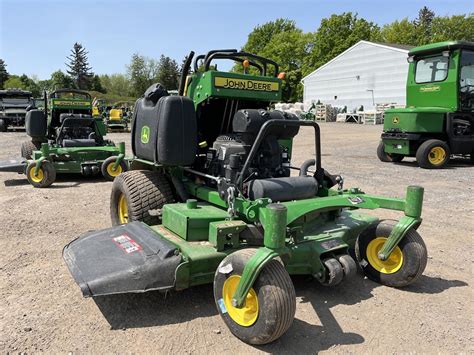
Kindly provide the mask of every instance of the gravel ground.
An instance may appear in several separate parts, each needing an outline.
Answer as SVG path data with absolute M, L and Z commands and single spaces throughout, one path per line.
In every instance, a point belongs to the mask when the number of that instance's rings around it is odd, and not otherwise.
M 474 168 L 458 159 L 442 171 L 420 170 L 412 160 L 395 165 L 378 162 L 375 152 L 382 127 L 330 123 L 321 125 L 323 166 L 332 173 L 341 173 L 345 178 L 345 186 L 358 186 L 368 193 L 402 197 L 408 184 L 425 186 L 424 221 L 419 231 L 427 244 L 429 259 L 424 275 L 414 284 L 404 289 L 395 289 L 381 286 L 360 275 L 334 288 L 326 288 L 304 278 L 294 278 L 297 297 L 297 310 L 293 325 L 285 335 L 271 345 L 255 347 L 246 345 L 231 335 L 217 314 L 210 285 L 165 295 L 155 292 L 138 295 L 121 295 L 94 299 L 83 299 L 79 289 L 70 276 L 61 256 L 62 247 L 81 233 L 110 226 L 109 207 L 110 182 L 78 176 L 62 176 L 50 189 L 33 189 L 22 175 L 0 172 L 0 353 L 38 352 L 119 353 L 221 353 L 228 350 L 237 353 L 316 353 L 321 351 L 360 353 L 473 353 L 473 261 L 474 197 L 472 184 Z M 20 145 L 28 137 L 22 132 L 0 133 L 0 160 L 19 155 Z M 312 130 L 303 128 L 295 143 L 295 163 L 300 163 L 313 155 Z M 114 141 L 126 141 L 129 150 L 129 134 L 110 134 Z M 395 218 L 397 213 L 381 211 L 375 213 L 384 218 Z

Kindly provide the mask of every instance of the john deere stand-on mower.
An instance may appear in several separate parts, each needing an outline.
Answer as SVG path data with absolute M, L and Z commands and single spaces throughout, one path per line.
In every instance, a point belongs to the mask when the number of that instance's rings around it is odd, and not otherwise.
M 131 170 L 118 176 L 113 183 L 111 201 L 112 228 L 87 233 L 66 246 L 63 253 L 66 264 L 85 297 L 156 290 L 182 290 L 196 285 L 213 283 L 216 307 L 223 320 L 235 336 L 250 344 L 266 344 L 282 336 L 292 323 L 296 309 L 295 292 L 290 275 L 310 275 L 324 285 L 332 286 L 354 276 L 358 262 L 369 279 L 388 286 L 401 287 L 414 282 L 423 272 L 427 259 L 426 246 L 416 230 L 421 222 L 423 187 L 408 186 L 405 199 L 389 198 L 366 194 L 357 188 L 344 189 L 342 177 L 330 174 L 322 168 L 319 125 L 315 122 L 299 120 L 294 114 L 267 110 L 271 102 L 280 100 L 282 83 L 276 63 L 268 59 L 235 50 L 216 50 L 196 57 L 193 76 L 187 76 L 194 52 L 190 53 L 183 69 L 178 96 L 168 96 L 160 85 L 151 86 L 135 106 L 132 142 L 135 157 L 131 164 Z M 299 168 L 291 165 L 292 141 L 302 125 L 314 129 L 315 151 Z M 210 69 L 214 59 L 228 59 L 244 64 L 244 74 L 215 71 Z M 399 221 L 389 222 L 361 213 L 360 209 L 374 210 L 379 208 L 403 212 Z M 245 74 L 249 65 L 257 68 L 261 75 Z M 299 176 L 289 176 L 292 168 Z M 350 256 L 355 251 L 356 261 Z
M 26 131 L 32 140 L 23 143 L 21 149 L 23 159 L 0 162 L 0 171 L 8 171 L 26 174 L 28 181 L 35 187 L 47 187 L 55 181 L 56 173 L 80 173 L 84 175 L 95 175 L 101 172 L 106 179 L 112 180 L 122 172 L 127 170 L 127 164 L 124 159 L 125 151 L 125 143 L 119 143 L 117 147 L 113 142 L 104 139 L 105 127 L 101 117 L 95 118 L 91 116 L 91 98 L 88 93 L 70 89 L 61 89 L 53 92 L 50 97 L 50 114 L 47 118 L 48 107 L 46 103 L 43 111 L 30 107 L 26 115 Z M 45 92 L 45 104 L 47 100 Z
M 409 67 L 407 86 L 407 107 L 402 109 L 393 109 L 385 111 L 384 130 L 377 152 L 379 159 L 384 162 L 399 162 L 405 157 L 416 157 L 417 162 L 420 167 L 429 169 L 442 168 L 448 163 L 450 156 L 456 154 L 470 156 L 470 160 L 474 163 L 474 43 L 468 42 L 442 42 L 414 48 L 408 53 Z

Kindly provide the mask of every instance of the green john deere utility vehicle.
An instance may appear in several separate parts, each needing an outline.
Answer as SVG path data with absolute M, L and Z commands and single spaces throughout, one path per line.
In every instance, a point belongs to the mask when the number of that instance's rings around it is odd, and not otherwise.
M 0 90 L 0 132 L 7 132 L 8 128 L 24 128 L 25 122 L 26 108 L 34 102 L 31 92 L 18 89 L 7 89 L 5 90 Z
M 377 152 L 379 159 L 384 162 L 399 162 L 405 157 L 416 157 L 417 162 L 420 167 L 430 169 L 445 167 L 452 155 L 469 155 L 471 162 L 474 162 L 474 43 L 470 42 L 452 41 L 426 45 L 412 49 L 408 54 L 409 68 L 407 84 L 407 108 L 393 109 L 385 111 L 384 130 Z
M 113 183 L 110 208 L 113 228 L 89 232 L 68 244 L 63 251 L 64 260 L 85 297 L 134 292 L 181 290 L 197 285 L 213 283 L 216 307 L 223 320 L 235 336 L 250 344 L 266 344 L 278 338 L 292 325 L 296 306 L 296 296 L 290 275 L 309 275 L 324 285 L 333 286 L 355 275 L 358 263 L 370 279 L 388 286 L 401 287 L 412 283 L 422 274 L 427 262 L 426 246 L 416 230 L 421 222 L 423 187 L 408 186 L 405 198 L 389 198 L 367 194 L 357 188 L 344 189 L 342 177 L 329 174 L 323 167 L 319 126 L 316 122 L 299 120 L 295 114 L 269 110 L 270 103 L 281 99 L 282 76 L 275 61 L 236 50 L 215 50 L 194 58 L 194 74 L 187 76 L 194 54 L 190 53 L 185 63 L 177 96 L 169 96 L 160 84 L 151 86 L 135 105 L 132 134 L 133 158 L 130 171 L 120 174 Z M 299 168 L 291 165 L 292 141 L 302 126 L 311 127 L 314 132 L 315 150 Z M 379 208 L 400 211 L 404 215 L 397 221 L 389 222 L 361 213 L 361 209 L 375 210 Z M 218 58 L 243 63 L 244 74 L 212 70 L 211 63 Z M 249 65 L 258 69 L 259 75 L 246 74 Z
M 0 162 L 0 171 L 14 172 L 26 174 L 28 181 L 35 187 L 48 187 L 56 180 L 56 173 L 79 173 L 85 175 L 95 175 L 101 172 L 106 179 L 112 180 L 122 172 L 127 170 L 128 166 L 124 159 L 125 153 L 125 143 L 116 144 L 104 138 L 106 131 L 101 117 L 95 118 L 91 116 L 92 111 L 91 98 L 87 92 L 71 89 L 61 89 L 53 92 L 49 98 L 49 112 L 46 93 L 44 99 L 45 105 L 43 111 L 30 106 L 26 115 L 26 132 L 31 137 L 30 141 L 23 142 L 21 149 L 22 159 L 4 161 Z

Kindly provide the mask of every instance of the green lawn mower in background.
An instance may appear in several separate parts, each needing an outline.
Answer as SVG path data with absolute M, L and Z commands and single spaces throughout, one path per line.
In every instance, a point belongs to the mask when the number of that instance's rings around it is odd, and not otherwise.
M 407 108 L 385 110 L 384 131 L 376 153 L 382 162 L 400 162 L 405 157 L 415 157 L 419 167 L 433 169 L 445 167 L 452 155 L 460 155 L 469 156 L 472 164 L 474 161 L 474 42 L 451 41 L 425 45 L 411 49 L 408 54 L 409 67 L 407 85 Z
M 125 144 L 120 142 L 117 146 L 111 141 L 104 139 L 106 132 L 104 124 L 101 117 L 92 117 L 91 97 L 87 92 L 71 89 L 61 89 L 53 92 L 48 100 L 45 93 L 45 105 L 43 111 L 34 107 L 29 107 L 26 117 L 26 132 L 32 139 L 22 143 L 21 152 L 23 159 L 0 162 L 0 171 L 6 171 L 26 174 L 28 181 L 35 187 L 48 187 L 55 181 L 57 173 L 79 173 L 86 176 L 101 174 L 110 181 L 129 168 L 125 159 Z
M 423 187 L 408 186 L 405 198 L 390 198 L 367 194 L 358 188 L 344 188 L 342 176 L 330 174 L 323 168 L 320 129 L 316 122 L 299 120 L 295 114 L 269 110 L 271 103 L 281 100 L 283 75 L 273 60 L 237 50 L 215 50 L 195 57 L 193 75 L 188 75 L 195 53 L 190 53 L 184 65 L 178 95 L 170 97 L 160 84 L 151 86 L 136 103 L 133 119 L 132 142 L 134 157 L 130 162 L 130 171 L 120 174 L 113 183 L 110 206 L 113 227 L 84 234 L 64 247 L 63 257 L 72 275 L 86 298 L 133 292 L 181 290 L 201 284 L 213 284 L 217 311 L 233 334 L 248 344 L 265 344 L 280 338 L 292 324 L 296 307 L 296 294 L 290 275 L 309 275 L 325 286 L 333 286 L 355 276 L 358 264 L 370 279 L 387 286 L 402 287 L 416 281 L 426 266 L 427 252 L 424 242 L 416 230 L 421 222 Z M 293 139 L 301 127 L 310 127 L 314 132 L 315 150 L 299 168 L 291 163 Z M 399 211 L 404 215 L 397 221 L 386 221 L 361 213 L 362 209 L 374 210 L 379 208 Z M 242 63 L 244 73 L 214 71 L 211 63 L 217 59 Z M 250 66 L 256 68 L 260 75 L 247 74 Z

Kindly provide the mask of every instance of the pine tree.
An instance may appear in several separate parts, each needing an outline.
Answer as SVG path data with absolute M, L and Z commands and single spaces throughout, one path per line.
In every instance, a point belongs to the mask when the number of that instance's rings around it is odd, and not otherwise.
M 85 90 L 90 88 L 91 84 L 91 79 L 93 76 L 92 69 L 89 65 L 87 55 L 88 53 L 82 45 L 76 42 L 72 50 L 71 51 L 71 55 L 66 58 L 70 61 L 65 65 L 70 69 L 67 72 L 75 82 L 78 89 Z
M 176 90 L 178 87 L 180 72 L 179 67 L 176 61 L 167 56 L 161 55 L 158 64 L 158 70 L 157 81 L 161 83 L 168 90 Z
M 0 59 L 0 89 L 4 89 L 4 85 L 5 83 L 9 78 L 9 74 L 6 69 L 6 65 L 3 59 Z
M 425 6 L 420 9 L 418 14 L 418 18 L 413 21 L 416 31 L 418 39 L 417 38 L 418 45 L 426 44 L 431 42 L 432 34 L 432 22 L 435 17 L 435 13 L 427 7 Z

